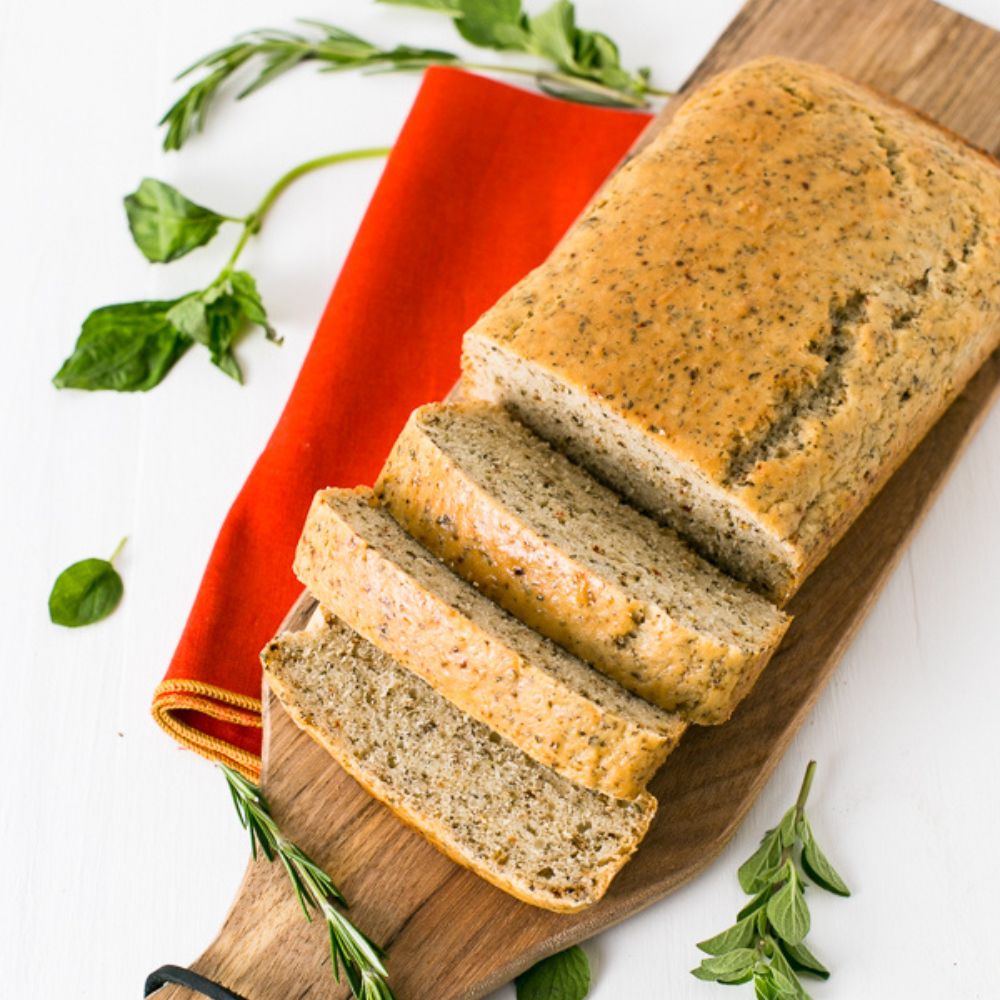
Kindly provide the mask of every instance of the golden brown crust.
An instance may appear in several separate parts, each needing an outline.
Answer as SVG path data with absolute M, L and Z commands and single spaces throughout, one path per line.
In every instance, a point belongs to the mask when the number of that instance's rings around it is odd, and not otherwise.
M 573 901 L 530 889 L 488 867 L 470 856 L 449 835 L 445 826 L 431 817 L 418 815 L 386 785 L 375 776 L 365 771 L 364 766 L 349 751 L 347 747 L 337 742 L 330 732 L 316 725 L 298 708 L 295 689 L 273 671 L 269 670 L 265 659 L 264 666 L 269 685 L 297 726 L 324 748 L 349 775 L 368 793 L 386 806 L 406 824 L 452 860 L 473 872 L 503 891 L 528 904 L 556 912 L 569 913 L 583 910 L 602 898 L 613 879 L 636 851 L 655 815 L 657 802 L 649 793 L 643 792 L 638 800 L 643 803 L 645 821 L 629 852 L 622 855 L 619 864 L 604 866 L 595 876 L 595 889 L 589 897 Z
M 662 712 L 656 725 L 645 725 L 595 701 L 563 681 L 559 675 L 519 651 L 421 583 L 359 533 L 337 506 L 341 504 L 374 504 L 370 489 L 320 491 L 312 506 L 296 553 L 295 572 L 316 598 L 362 636 L 421 677 L 461 709 L 509 739 L 524 752 L 573 781 L 620 798 L 631 799 L 638 796 L 682 735 L 686 723 Z M 595 689 L 609 683 L 594 675 Z
M 670 463 L 674 478 L 687 478 L 768 538 L 788 566 L 772 582 L 782 600 L 795 591 L 1000 341 L 1000 175 L 995 161 L 899 105 L 820 67 L 767 57 L 722 75 L 695 92 L 653 143 L 620 171 L 546 263 L 507 294 L 470 332 L 465 362 L 470 391 L 483 398 L 497 398 L 483 344 L 507 350 L 599 405 L 609 421 L 591 434 L 628 434 Z M 611 443 L 612 461 L 628 461 L 627 449 Z M 684 512 L 668 507 L 656 512 L 682 521 Z M 645 475 L 641 462 L 633 457 L 632 473 Z
M 742 696 L 750 689 L 786 630 L 790 619 L 779 619 L 757 653 L 679 623 L 662 607 L 637 598 L 621 581 L 576 558 L 549 535 L 540 534 L 517 511 L 506 506 L 437 445 L 423 423 L 445 408 L 433 404 L 415 410 L 394 446 L 375 487 L 377 497 L 409 533 L 476 587 L 526 624 L 577 655 L 646 700 L 704 725 L 727 721 Z M 664 561 L 657 567 L 665 574 L 688 572 L 689 552 L 677 552 L 658 538 L 651 522 L 643 536 Z M 450 411 L 500 420 L 491 407 L 478 403 L 449 405 Z M 595 546 L 608 544 L 606 536 L 616 525 L 595 526 Z M 598 504 L 602 489 L 594 484 L 594 493 L 581 497 L 581 506 Z

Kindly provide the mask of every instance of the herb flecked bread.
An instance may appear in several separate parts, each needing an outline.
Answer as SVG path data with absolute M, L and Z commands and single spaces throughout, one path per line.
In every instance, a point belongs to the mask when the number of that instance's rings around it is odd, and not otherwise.
M 700 723 L 723 723 L 752 686 L 787 628 L 788 618 L 761 597 L 721 573 L 697 555 L 673 533 L 637 511 L 496 406 L 474 403 L 425 406 L 415 410 L 394 446 L 374 490 L 378 498 L 410 535 L 506 610 L 649 701 Z
M 470 718 L 423 681 L 331 616 L 323 626 L 278 636 L 260 654 L 271 688 L 299 726 L 309 733 L 369 792 L 456 861 L 525 902 L 556 911 L 577 911 L 597 901 L 645 835 L 656 809 L 656 800 L 646 792 L 630 802 L 579 786 L 536 762 L 484 725 Z
M 402 529 L 366 487 L 354 490 L 328 489 L 316 494 L 297 549 L 294 571 L 315 598 L 357 632 L 424 679 L 464 711 L 491 727 L 539 762 L 584 785 L 625 799 L 637 796 L 680 738 L 687 724 L 678 716 L 648 704 L 518 621 L 448 569 Z
M 693 94 L 659 135 L 612 179 L 547 261 L 503 297 L 465 336 L 464 375 L 468 395 L 505 404 L 537 432 L 647 510 L 671 524 L 726 570 L 784 602 L 800 585 L 1000 342 L 1000 171 L 996 162 L 918 115 L 823 68 L 767 57 L 721 75 Z

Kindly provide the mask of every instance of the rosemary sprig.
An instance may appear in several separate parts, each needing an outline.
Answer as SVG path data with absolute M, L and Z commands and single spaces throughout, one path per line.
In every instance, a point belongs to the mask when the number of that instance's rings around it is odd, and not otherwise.
M 576 27 L 574 5 L 568 0 L 558 0 L 535 17 L 524 12 L 520 0 L 505 0 L 501 4 L 479 0 L 380 0 L 384 2 L 413 6 L 449 15 L 461 36 L 478 47 L 529 54 L 549 63 L 536 69 L 467 61 L 449 51 L 413 47 L 404 44 L 383 48 L 339 27 L 318 20 L 299 20 L 306 30 L 262 29 L 251 31 L 196 61 L 177 77 L 182 80 L 197 72 L 203 73 L 165 113 L 159 124 L 166 126 L 164 149 L 179 150 L 192 134 L 204 128 L 207 111 L 223 85 L 240 71 L 254 66 L 255 74 L 236 96 L 242 99 L 303 62 L 320 63 L 323 70 L 412 71 L 439 64 L 533 77 L 543 91 L 568 100 L 619 107 L 646 107 L 648 95 L 662 96 L 669 92 L 651 87 L 648 68 L 633 73 L 622 68 L 617 45 L 605 34 Z
M 270 862 L 280 861 L 290 880 L 306 919 L 311 921 L 314 911 L 320 914 L 327 925 L 333 973 L 339 983 L 342 971 L 356 1000 L 395 1000 L 384 963 L 385 952 L 376 945 L 336 907 L 347 907 L 346 901 L 329 876 L 296 845 L 283 835 L 272 817 L 261 789 L 235 770 L 220 764 L 231 794 L 240 822 L 250 835 L 252 857 L 256 860 L 259 852 Z
M 739 869 L 738 876 L 742 889 L 754 898 L 738 914 L 736 924 L 697 946 L 709 955 L 691 974 L 700 979 L 731 985 L 753 981 L 758 1000 L 810 1000 L 798 976 L 805 973 L 825 980 L 830 972 L 805 945 L 804 940 L 810 929 L 810 915 L 804 896 L 808 879 L 820 888 L 845 897 L 851 893 L 818 846 L 804 810 L 816 768 L 815 760 L 809 762 L 796 803 L 774 829 L 767 831 L 757 851 Z

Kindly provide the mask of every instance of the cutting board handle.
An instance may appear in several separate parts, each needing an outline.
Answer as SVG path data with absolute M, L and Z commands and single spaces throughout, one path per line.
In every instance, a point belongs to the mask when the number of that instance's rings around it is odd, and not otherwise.
M 199 995 L 207 997 L 211 1000 L 245 1000 L 247 999 L 206 978 L 188 969 L 173 965 L 164 965 L 149 975 L 146 980 L 144 990 L 144 997 L 149 997 L 168 984 L 174 984 L 183 986 Z

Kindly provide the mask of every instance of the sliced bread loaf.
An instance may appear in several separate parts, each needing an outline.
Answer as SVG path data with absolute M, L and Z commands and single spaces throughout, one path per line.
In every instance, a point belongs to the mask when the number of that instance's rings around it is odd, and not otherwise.
M 322 628 L 276 637 L 261 654 L 270 686 L 297 724 L 319 742 L 362 786 L 453 859 L 524 902 L 556 911 L 577 911 L 597 901 L 642 840 L 656 811 L 656 800 L 646 792 L 630 802 L 581 787 L 541 765 L 481 723 L 471 719 L 431 687 L 333 617 Z
M 679 717 L 648 704 L 515 619 L 454 573 L 402 530 L 386 509 L 377 505 L 369 489 L 321 491 L 314 500 L 296 553 L 295 572 L 316 598 L 360 634 L 434 686 L 443 695 L 539 761 L 578 783 L 625 799 L 638 795 L 683 733 L 686 723 Z
M 724 575 L 692 551 L 676 534 L 641 514 L 498 407 L 473 403 L 425 406 L 415 410 L 396 443 L 375 488 L 376 495 L 408 533 L 509 612 L 651 702 L 700 723 L 723 723 L 753 684 L 784 633 L 790 619 L 763 598 Z
M 713 561 L 782 602 L 796 590 L 1000 342 L 1000 169 L 995 161 L 905 108 L 821 67 L 769 56 L 733 69 L 695 91 L 651 143 L 613 177 L 546 262 L 505 295 L 467 334 L 464 347 L 464 386 L 472 397 L 504 403 L 536 431 L 637 503 L 694 540 Z

